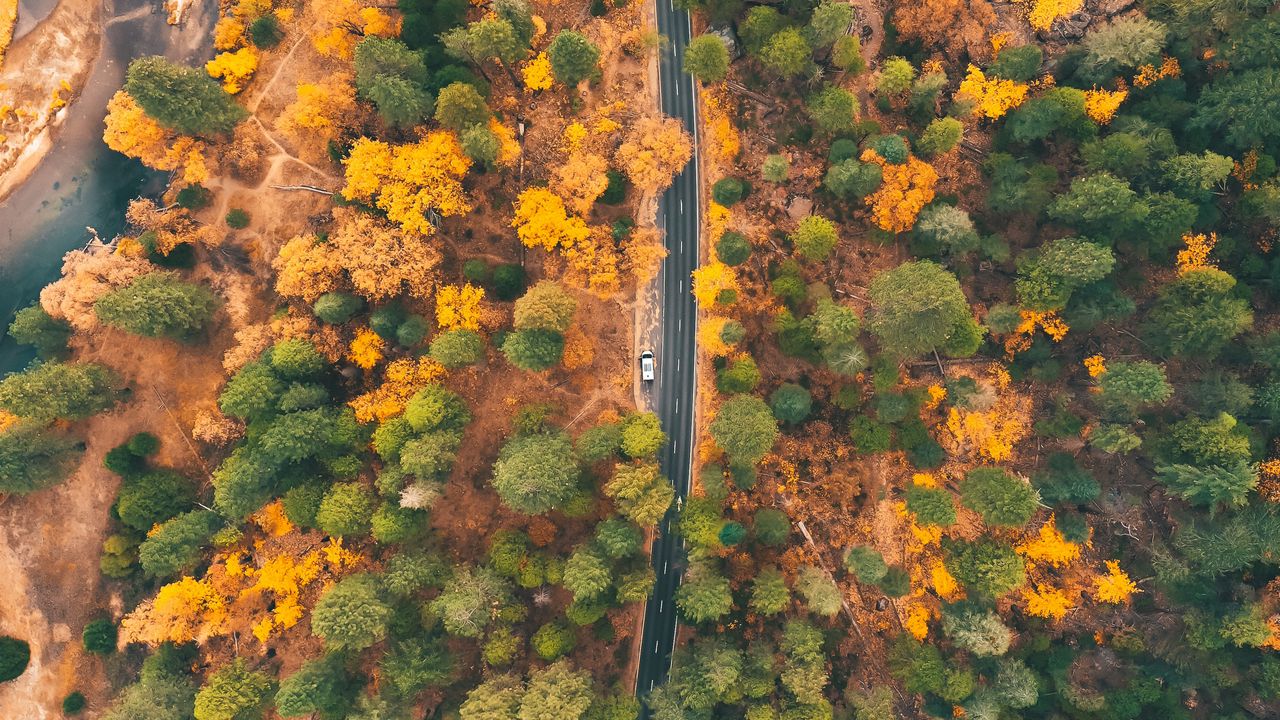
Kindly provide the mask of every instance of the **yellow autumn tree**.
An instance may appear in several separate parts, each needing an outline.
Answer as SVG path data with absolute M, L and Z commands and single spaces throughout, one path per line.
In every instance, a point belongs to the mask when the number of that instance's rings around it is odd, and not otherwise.
M 1084 359 L 1083 364 L 1087 372 L 1091 378 L 1095 378 L 1099 377 L 1106 372 L 1105 357 L 1099 354 L 1095 354 Z
M 1070 598 L 1063 590 L 1045 584 L 1038 584 L 1033 588 L 1025 588 L 1022 592 L 1027 614 L 1056 621 L 1063 619 L 1074 606 Z
M 228 617 L 225 599 L 214 589 L 209 581 L 184 577 L 180 580 L 161 587 L 153 601 L 145 601 L 121 621 L 121 636 L 124 641 L 143 643 L 154 647 L 165 642 L 183 643 L 193 641 L 202 642 L 209 637 L 221 634 Z
M 1096 88 L 1085 91 L 1085 111 L 1088 117 L 1100 125 L 1104 125 L 1110 122 L 1121 105 L 1128 95 L 1128 90 L 1123 88 L 1112 91 L 1102 90 Z
M 286 107 L 275 123 L 277 129 L 295 141 L 305 145 L 304 139 L 322 146 L 339 137 L 354 122 L 356 109 L 355 92 L 351 74 L 338 73 L 330 76 L 323 83 L 300 83 L 297 87 L 297 99 Z
M 957 91 L 957 96 L 971 100 L 975 104 L 974 113 L 990 119 L 998 119 L 1024 102 L 1028 96 L 1029 86 L 1024 83 L 998 78 L 989 78 L 975 65 L 969 64 L 965 79 L 961 83 Z
M 929 568 L 930 580 L 935 592 L 944 600 L 952 601 L 964 597 L 964 593 L 960 584 L 951 574 L 941 560 L 935 560 Z
M 324 293 L 348 288 L 370 300 L 377 301 L 404 294 L 422 298 L 430 297 L 438 280 L 437 272 L 441 259 L 439 249 L 421 236 L 404 233 L 372 215 L 345 208 L 334 210 L 335 225 L 326 242 L 321 242 L 313 235 L 296 236 L 284 245 L 272 264 L 277 273 L 276 290 L 281 296 L 298 298 L 311 303 Z
M 409 399 L 420 390 L 443 377 L 445 373 L 444 367 L 431 358 L 425 356 L 417 359 L 398 359 L 387 364 L 382 381 L 376 388 L 355 398 L 348 403 L 359 422 L 382 421 L 402 414 Z
M 317 20 L 311 36 L 314 48 L 322 55 L 350 60 L 355 46 L 360 39 L 371 36 L 394 37 L 399 34 L 399 22 L 381 8 L 350 0 L 314 0 L 306 4 Z
M 733 352 L 734 346 L 726 343 L 722 336 L 724 328 L 731 322 L 728 318 L 717 316 L 711 316 L 700 321 L 698 329 L 698 343 L 700 348 L 714 357 L 723 357 Z
M 257 50 L 252 47 L 244 47 L 234 51 L 222 52 L 206 63 L 206 70 L 212 78 L 222 78 L 223 88 L 228 94 L 237 94 L 243 89 L 257 69 L 259 60 Z
M 1055 567 L 1062 567 L 1079 558 L 1081 553 L 1081 545 L 1068 541 L 1057 528 L 1055 518 L 1051 515 L 1038 531 L 1038 535 L 1017 546 L 1016 550 L 1029 560 Z
M 550 61 L 547 52 L 543 51 L 527 62 L 521 70 L 522 78 L 527 91 L 535 92 L 550 89 L 554 83 L 554 77 L 552 73 Z
M 232 50 L 244 44 L 245 40 L 246 25 L 238 18 L 228 15 L 220 18 L 214 27 L 214 48 L 221 51 Z
M 706 264 L 694 270 L 692 274 L 693 282 L 692 292 L 699 304 L 708 308 L 716 305 L 721 296 L 726 291 L 735 291 L 740 287 L 734 269 L 718 260 Z
M 147 115 L 129 94 L 122 90 L 116 92 L 108 103 L 103 136 L 104 142 L 110 149 L 133 158 L 156 170 L 171 171 L 181 168 L 183 181 L 194 184 L 206 181 L 210 172 L 205 156 L 206 148 L 203 142 L 190 137 L 181 136 L 162 127 Z
M 1048 31 L 1057 19 L 1069 16 L 1079 11 L 1083 6 L 1083 0 L 1022 0 L 1030 6 L 1028 10 L 1028 21 L 1035 30 Z
M 431 211 L 445 217 L 467 214 L 472 208 L 460 181 L 471 166 L 456 137 L 448 131 L 433 131 L 417 143 L 393 146 L 363 137 L 356 141 L 344 163 L 347 184 L 341 192 L 346 199 L 372 203 L 385 212 L 388 218 L 410 233 L 430 235 L 436 231 L 426 215 Z
M 570 154 L 564 163 L 553 170 L 549 187 L 555 193 L 576 213 L 584 216 L 588 214 L 596 200 L 604 193 L 608 186 L 608 164 L 605 158 L 597 154 L 579 150 Z
M 673 178 L 688 162 L 692 156 L 692 142 L 680 121 L 670 117 L 647 116 L 638 120 L 629 127 L 622 143 L 616 151 L 615 159 L 634 185 L 646 192 L 656 193 L 669 186 Z
M 630 272 L 637 286 L 644 285 L 657 277 L 663 261 L 669 253 L 662 242 L 660 231 L 655 227 L 635 228 L 623 244 L 623 248 L 625 269 Z
M 352 363 L 361 368 L 367 370 L 371 369 L 382 359 L 385 343 L 379 335 L 370 328 L 361 328 L 351 342 L 349 347 L 348 358 Z
M 545 188 L 532 187 L 525 190 L 518 196 L 512 222 L 522 243 L 527 247 L 538 247 L 549 251 L 573 246 L 587 240 L 591 233 L 590 229 L 582 219 L 569 214 L 562 198 Z
M 1108 573 L 1095 578 L 1095 598 L 1100 602 L 1112 604 L 1122 604 L 1128 602 L 1133 594 L 1140 591 L 1125 571 L 1120 568 L 1118 561 L 1109 560 L 1104 563 Z
M 882 169 L 883 182 L 879 188 L 864 200 L 871 209 L 872 219 L 881 229 L 895 233 L 904 233 L 912 228 L 920 212 L 934 197 L 938 174 L 931 165 L 909 155 L 905 163 L 898 164 L 888 163 L 873 150 L 867 149 L 861 156 L 862 161 L 878 164 Z
M 498 152 L 495 162 L 499 167 L 513 167 L 518 163 L 522 150 L 513 128 L 498 121 L 496 117 L 491 117 L 487 126 L 498 142 Z
M 436 316 L 437 324 L 442 332 L 458 329 L 479 331 L 484 289 L 469 284 L 459 285 L 447 285 L 440 287 L 436 294 Z

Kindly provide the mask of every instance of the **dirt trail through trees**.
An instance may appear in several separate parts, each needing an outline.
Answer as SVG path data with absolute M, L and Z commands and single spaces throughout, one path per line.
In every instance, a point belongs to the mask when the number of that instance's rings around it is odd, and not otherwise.
M 104 454 L 141 428 L 151 428 L 168 442 L 167 453 L 175 454 L 183 450 L 179 439 L 170 437 L 161 409 L 144 395 L 125 412 L 94 417 L 86 426 L 88 445 L 81 468 L 65 483 L 24 498 L 10 496 L 0 503 L 0 593 L 0 632 L 27 640 L 31 647 L 31 665 L 18 680 L 0 685 L 0 718 L 34 720 L 61 717 L 58 709 L 64 696 L 78 689 L 94 702 L 105 701 L 109 690 L 100 661 L 84 652 L 79 637 L 84 625 L 96 615 L 107 612 L 106 597 L 101 594 L 98 561 L 102 542 L 107 532 L 109 511 L 120 481 L 101 466 Z

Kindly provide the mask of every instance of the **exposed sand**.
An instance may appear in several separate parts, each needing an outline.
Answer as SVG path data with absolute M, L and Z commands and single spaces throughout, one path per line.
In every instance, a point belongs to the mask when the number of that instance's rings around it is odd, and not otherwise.
M 102 6 L 98 0 L 61 0 L 49 17 L 32 31 L 15 42 L 9 49 L 0 72 L 0 159 L 0 201 L 33 172 L 52 145 L 53 133 L 67 115 L 65 106 L 71 103 L 86 81 L 101 44 L 102 22 Z

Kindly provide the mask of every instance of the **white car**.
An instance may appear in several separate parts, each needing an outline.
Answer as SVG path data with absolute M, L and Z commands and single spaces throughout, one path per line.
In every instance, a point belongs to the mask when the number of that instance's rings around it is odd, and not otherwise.
M 642 380 L 649 382 L 655 381 L 655 366 L 654 355 L 651 350 L 646 350 L 640 354 L 640 361 Z

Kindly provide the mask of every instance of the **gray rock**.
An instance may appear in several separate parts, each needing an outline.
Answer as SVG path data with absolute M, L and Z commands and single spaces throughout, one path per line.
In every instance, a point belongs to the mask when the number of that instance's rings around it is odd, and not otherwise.
M 791 199 L 787 206 L 786 211 L 788 215 L 792 220 L 797 222 L 812 214 L 814 202 L 810 199 L 805 197 L 798 196 Z
M 1077 40 L 1084 37 L 1087 28 L 1092 20 L 1092 16 L 1088 13 L 1081 11 L 1065 18 L 1060 18 L 1054 21 L 1048 34 L 1048 39 Z
M 1136 6 L 1136 0 L 1096 0 L 1096 2 L 1091 2 L 1087 5 L 1094 14 L 1106 17 L 1111 17 L 1127 11 Z
M 731 60 L 735 60 L 742 56 L 742 51 L 741 46 L 736 35 L 731 27 L 727 25 L 714 25 L 707 28 L 707 34 L 713 35 L 719 38 L 726 48 L 729 54 Z

